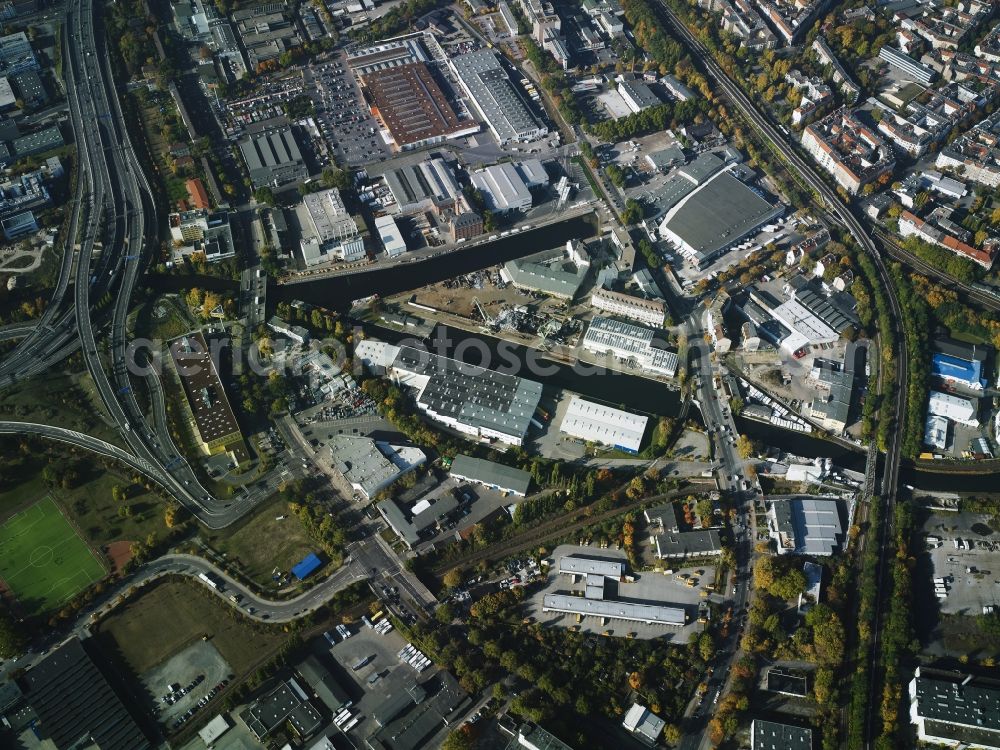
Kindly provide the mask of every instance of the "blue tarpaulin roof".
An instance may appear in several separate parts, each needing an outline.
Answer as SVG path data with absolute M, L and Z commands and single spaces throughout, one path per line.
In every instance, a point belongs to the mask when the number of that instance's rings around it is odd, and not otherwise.
M 300 562 L 292 568 L 292 574 L 301 581 L 319 568 L 323 563 L 315 553 L 310 553 Z
M 932 363 L 932 373 L 938 376 L 967 383 L 971 385 L 981 387 L 985 384 L 981 381 L 981 363 L 967 360 L 941 353 L 933 354 Z

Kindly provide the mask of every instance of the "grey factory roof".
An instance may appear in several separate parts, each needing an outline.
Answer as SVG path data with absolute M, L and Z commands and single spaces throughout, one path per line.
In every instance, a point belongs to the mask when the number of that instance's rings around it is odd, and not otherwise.
M 981 744 L 987 746 L 1000 746 L 1000 680 L 987 678 L 956 672 L 919 667 L 915 676 L 915 694 L 917 715 L 927 721 L 926 732 L 934 736 L 948 738 L 960 743 Z M 971 726 L 960 728 L 959 724 Z
M 519 750 L 524 747 L 534 748 L 538 750 L 573 750 L 573 748 L 560 740 L 546 730 L 533 723 L 525 723 L 518 727 L 517 734 L 507 746 L 507 750 Z M 526 742 L 531 744 L 522 744 L 521 737 Z
M 559 564 L 559 573 L 577 575 L 599 575 L 616 579 L 620 579 L 624 575 L 625 561 L 621 560 L 598 559 L 568 555 L 560 557 Z
M 752 750 L 812 750 L 812 729 L 761 720 L 754 719 L 751 726 Z
M 426 690 L 424 686 L 431 682 L 437 681 L 436 690 L 425 700 L 421 698 L 414 709 L 398 713 L 396 717 L 384 722 L 373 738 L 383 747 L 395 750 L 417 750 L 428 746 L 429 737 L 444 723 L 452 724 L 458 714 L 467 707 L 470 701 L 468 695 L 458 684 L 455 679 L 449 672 L 441 671 L 431 680 L 415 687 L 415 691 L 432 692 Z M 408 698 L 410 693 L 404 693 Z
M 649 206 L 650 221 L 657 221 L 672 208 L 678 204 L 697 187 L 725 166 L 723 160 L 712 152 L 706 152 L 699 155 L 689 163 L 679 168 L 665 180 L 661 186 L 644 195 L 644 200 Z
M 416 448 L 408 448 L 377 442 L 367 437 L 348 435 L 336 435 L 328 442 L 334 466 L 352 486 L 359 487 L 365 496 L 370 497 L 388 485 L 398 477 L 423 460 L 422 453 Z
M 416 164 L 408 165 L 391 170 L 384 174 L 384 178 L 401 212 L 405 212 L 426 202 L 436 204 L 453 202 L 459 194 L 459 188 L 450 167 L 443 159 L 435 158 Z
M 700 258 L 709 258 L 748 234 L 759 226 L 783 212 L 783 205 L 773 206 L 760 195 L 731 174 L 725 173 L 716 176 L 687 198 L 665 222 L 666 229 L 678 237 Z
M 462 454 L 458 454 L 452 463 L 450 472 L 453 476 L 480 483 L 505 489 L 522 496 L 526 494 L 531 480 L 531 475 L 527 472 L 501 464 Z
M 619 92 L 627 96 L 640 110 L 655 106 L 662 103 L 660 99 L 642 80 L 623 78 L 619 83 Z
M 843 532 L 837 500 L 806 497 L 793 497 L 771 499 L 771 511 L 776 530 L 782 540 L 779 544 L 783 551 L 809 555 L 830 555 L 840 543 Z
M 451 494 L 445 494 L 440 496 L 431 504 L 418 514 L 412 515 L 412 506 L 405 510 L 393 499 L 385 500 L 377 504 L 377 509 L 383 516 L 397 534 L 411 547 L 419 543 L 421 532 L 435 524 L 439 519 L 455 510 L 460 502 Z
M 587 574 L 586 579 L 585 596 L 589 599 L 604 599 L 606 577 L 599 574 Z
M 575 268 L 571 271 L 564 270 L 562 262 L 541 262 L 540 258 L 552 258 L 551 253 L 544 253 L 523 259 L 508 261 L 504 266 L 504 270 L 516 286 L 544 292 L 556 296 L 572 299 L 576 294 L 586 275 L 586 269 Z
M 79 639 L 74 637 L 55 649 L 25 674 L 22 681 L 26 701 L 38 717 L 37 733 L 43 738 L 49 738 L 58 750 L 75 747 L 83 736 L 104 750 L 143 750 L 150 745 L 121 701 L 84 649 Z
M 484 428 L 521 439 L 525 435 L 541 396 L 542 386 L 537 382 L 471 365 L 408 347 L 401 347 L 392 367 L 428 376 L 429 380 L 419 395 L 418 404 L 427 410 L 477 428 Z
M 847 370 L 836 363 L 825 360 L 814 361 L 814 368 L 818 369 L 818 382 L 830 392 L 818 395 L 812 402 L 812 412 L 830 420 L 846 424 L 852 398 L 854 379 L 853 372 Z
M 546 594 L 543 599 L 543 609 L 574 614 L 674 626 L 683 626 L 686 621 L 686 614 L 683 608 L 658 605 L 650 605 L 610 600 L 589 599 L 584 597 L 559 594 Z
M 63 146 L 65 141 L 58 126 L 52 125 L 36 132 L 18 137 L 11 142 L 12 151 L 19 158 L 36 154 Z
M 335 713 L 345 706 L 351 703 L 350 697 L 331 672 L 320 663 L 316 656 L 310 655 L 297 666 L 297 670 L 304 680 L 329 710 Z
M 828 298 L 820 293 L 810 281 L 802 276 L 795 276 L 788 282 L 794 291 L 794 297 L 813 314 L 833 329 L 839 333 L 860 325 L 860 320 L 854 311 L 846 304 L 844 299 L 836 295 Z
M 645 510 L 644 513 L 647 523 L 654 523 L 661 526 L 666 531 L 670 531 L 678 528 L 681 515 L 679 506 L 673 502 L 668 502 Z
M 501 143 L 522 138 L 538 129 L 540 125 L 514 86 L 496 53 L 488 49 L 482 49 L 452 58 L 451 62 L 458 76 Z
M 299 735 L 306 735 L 318 728 L 321 722 L 320 716 L 307 700 L 304 692 L 293 678 L 281 683 L 268 694 L 257 699 L 241 713 L 240 717 L 253 734 L 259 739 L 263 739 L 278 727 L 287 722 L 291 723 Z
M 707 181 L 710 177 L 718 172 L 725 164 L 722 158 L 712 152 L 705 152 L 700 154 L 688 164 L 678 169 L 678 174 L 682 176 L 690 182 L 696 185 L 700 185 Z
M 308 171 L 293 133 L 290 127 L 261 133 L 240 142 L 239 146 L 254 185 L 258 186 L 291 181 L 307 177 Z
M 667 532 L 655 537 L 658 555 L 663 558 L 718 554 L 722 552 L 722 546 L 718 531 L 713 529 L 682 532 Z
M 678 164 L 682 164 L 686 161 L 686 157 L 682 148 L 676 144 L 648 154 L 646 158 L 655 169 L 665 169 Z

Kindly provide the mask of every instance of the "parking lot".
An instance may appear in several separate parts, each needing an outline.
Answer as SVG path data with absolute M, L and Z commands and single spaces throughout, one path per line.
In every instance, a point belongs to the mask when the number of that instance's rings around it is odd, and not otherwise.
M 685 608 L 689 624 L 679 628 L 619 620 L 604 621 L 588 616 L 577 622 L 577 615 L 542 611 L 544 594 L 571 593 L 583 595 L 586 583 L 583 579 L 575 581 L 570 576 L 557 574 L 559 558 L 565 555 L 577 555 L 608 559 L 626 559 L 625 552 L 588 546 L 562 545 L 552 555 L 553 567 L 543 588 L 532 593 L 526 601 L 526 615 L 541 623 L 573 628 L 586 633 L 609 633 L 614 636 L 628 636 L 643 639 L 661 638 L 676 643 L 687 643 L 692 633 L 701 631 L 703 626 L 698 621 L 698 606 L 706 599 L 700 594 L 715 578 L 715 569 L 709 566 L 674 569 L 670 576 L 651 572 L 636 573 L 634 582 L 606 583 L 605 598 L 644 604 L 659 604 Z
M 379 132 L 379 126 L 364 104 L 352 73 L 342 58 L 306 68 L 307 88 L 312 91 L 316 105 L 315 121 L 330 150 L 328 156 L 332 156 L 338 163 L 353 166 L 380 161 L 390 156 L 390 150 Z
M 159 710 L 158 719 L 161 724 L 169 728 L 180 726 L 177 722 L 192 710 L 196 713 L 199 708 L 199 701 L 206 698 L 221 683 L 231 678 L 232 673 L 229 665 L 210 641 L 198 641 L 142 676 L 142 681 L 153 698 Z M 171 703 L 163 699 L 168 697 Z
M 937 599 L 942 612 L 950 614 L 977 615 L 982 614 L 984 606 L 1000 606 L 1000 534 L 987 525 L 989 516 L 970 513 L 939 513 L 930 516 L 923 529 L 926 536 L 928 553 L 932 561 L 934 578 L 944 578 L 947 595 Z M 933 589 L 934 581 L 921 582 Z
M 372 717 L 374 712 L 388 696 L 397 694 L 414 684 L 419 673 L 407 664 L 401 663 L 397 654 L 407 643 L 396 630 L 382 636 L 368 627 L 351 625 L 353 636 L 331 647 L 330 653 L 342 669 L 343 682 L 352 681 L 357 689 L 351 692 L 361 696 L 351 707 L 352 714 L 359 716 L 361 721 L 349 732 L 354 738 L 364 738 L 377 731 L 378 726 Z M 419 674 L 419 679 L 424 681 L 436 670 L 432 665 Z M 365 665 L 356 671 L 352 668 L 365 659 L 370 659 Z M 372 684 L 368 683 L 376 674 L 379 678 Z

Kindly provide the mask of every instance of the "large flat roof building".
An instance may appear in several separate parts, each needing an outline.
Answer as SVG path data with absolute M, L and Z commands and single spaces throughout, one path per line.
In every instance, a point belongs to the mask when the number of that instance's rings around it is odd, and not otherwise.
M 655 556 L 660 559 L 682 559 L 694 557 L 720 555 L 723 550 L 721 539 L 717 530 L 713 529 L 704 529 L 680 532 L 667 532 L 653 536 L 656 551 Z
M 470 180 L 473 186 L 481 192 L 487 209 L 494 212 L 505 212 L 513 210 L 526 211 L 532 207 L 532 197 L 525 180 L 514 164 L 506 162 L 481 169 L 471 173 Z
M 683 608 L 658 605 L 651 605 L 559 594 L 545 594 L 543 598 L 543 610 L 613 620 L 618 620 L 679 627 L 686 623 L 686 613 Z
M 238 464 L 248 459 L 248 455 L 238 423 L 227 397 L 207 343 L 202 333 L 198 331 L 181 337 L 170 343 L 169 350 L 185 394 L 187 403 L 205 454 L 228 452 Z
M 842 543 L 844 534 L 837 500 L 809 497 L 770 498 L 767 511 L 768 529 L 771 537 L 777 541 L 778 554 L 794 554 L 818 556 L 830 556 Z
M 727 250 L 768 222 L 784 213 L 785 208 L 782 204 L 773 205 L 759 193 L 734 176 L 729 169 L 717 173 L 693 190 L 667 211 L 659 226 L 660 234 L 679 248 L 681 254 L 694 266 L 704 268 Z
M 646 428 L 648 417 L 638 415 L 585 400 L 577 396 L 573 396 L 559 427 L 559 431 L 586 441 L 610 446 L 631 453 L 638 453 Z
M 328 443 L 334 466 L 358 495 L 367 500 L 379 493 L 403 475 L 425 462 L 426 456 L 419 448 L 378 442 L 366 437 L 343 435 L 334 435 Z
M 430 417 L 466 434 L 482 439 L 494 440 L 513 445 L 521 445 L 541 396 L 542 385 L 537 382 L 471 365 L 409 347 L 400 347 L 388 373 L 396 380 L 417 390 L 417 406 Z
M 660 99 L 650 88 L 647 84 L 640 79 L 632 79 L 625 77 L 619 77 L 617 91 L 634 115 L 645 109 L 653 107 L 662 103 Z
M 631 362 L 648 371 L 671 378 L 676 375 L 678 363 L 677 353 L 654 346 L 656 332 L 651 329 L 617 320 L 596 316 L 589 325 L 585 333 L 582 343 L 584 349 L 592 353 L 602 355 L 610 355 L 620 360 Z
M 25 700 L 38 717 L 34 730 L 39 739 L 49 740 L 57 750 L 72 750 L 82 747 L 98 747 L 102 750 L 146 750 L 152 747 L 105 677 L 98 669 L 78 638 L 72 637 L 30 668 L 20 680 Z
M 477 132 L 480 126 L 474 121 L 461 119 L 438 84 L 429 68 L 422 61 L 379 69 L 367 74 L 363 80 L 371 97 L 372 108 L 385 126 L 399 149 L 406 150 Z
M 938 416 L 969 426 L 978 426 L 978 405 L 972 400 L 951 394 L 938 391 L 931 391 L 928 400 L 928 414 Z
M 910 720 L 916 726 L 918 739 L 922 742 L 959 748 L 1000 748 L 1000 680 L 975 676 L 970 674 L 922 667 L 916 667 L 914 678 L 909 682 Z
M 619 580 L 625 575 L 625 561 L 602 558 L 593 558 L 574 555 L 565 555 L 559 558 L 558 573 L 566 575 L 574 575 L 589 576 L 594 575 Z
M 458 453 L 454 459 L 449 470 L 452 477 L 459 479 L 483 485 L 501 492 L 508 492 L 517 496 L 524 497 L 527 493 L 531 480 L 531 476 L 528 472 L 508 466 Z
M 254 188 L 265 187 L 278 187 L 303 180 L 308 177 L 308 169 L 291 128 L 285 127 L 280 129 L 262 132 L 239 142 L 239 146 L 248 170 Z
M 320 715 L 309 702 L 307 694 L 294 678 L 281 683 L 268 693 L 255 700 L 238 715 L 240 719 L 257 740 L 261 742 L 277 729 L 285 724 L 290 725 L 297 736 L 306 737 L 319 728 L 322 723 Z
M 481 49 L 451 58 L 450 64 L 469 98 L 501 145 L 514 141 L 526 141 L 540 137 L 549 131 L 539 122 L 510 78 L 498 55 L 491 49 Z

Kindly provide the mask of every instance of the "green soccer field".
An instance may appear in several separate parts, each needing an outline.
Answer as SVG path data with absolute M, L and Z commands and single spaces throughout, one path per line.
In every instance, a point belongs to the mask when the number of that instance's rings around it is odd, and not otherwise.
M 106 575 L 103 567 L 61 513 L 51 498 L 46 497 L 11 518 L 0 527 L 0 577 L 15 597 L 26 614 L 36 614 L 59 606 L 88 585 Z

